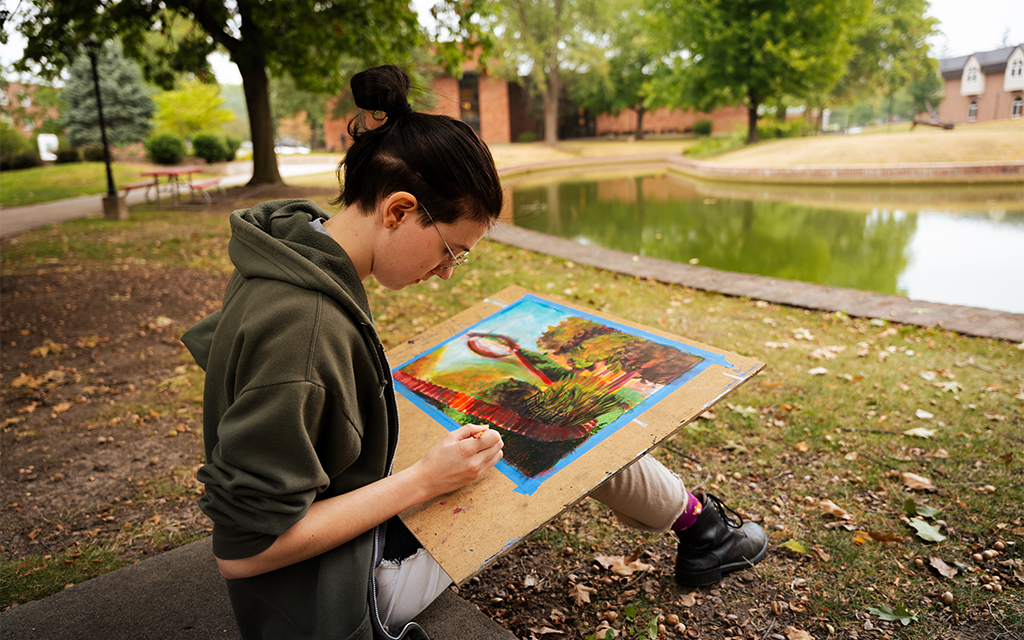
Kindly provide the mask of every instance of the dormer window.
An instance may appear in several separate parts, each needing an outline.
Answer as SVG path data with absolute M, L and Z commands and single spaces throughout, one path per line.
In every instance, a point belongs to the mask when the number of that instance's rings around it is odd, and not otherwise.
M 1015 79 L 1024 76 L 1024 60 L 1016 59 L 1011 64 L 1010 73 L 1010 77 Z
M 977 82 L 978 76 L 978 70 L 976 67 L 972 67 L 967 70 L 966 78 L 966 82 L 970 84 Z

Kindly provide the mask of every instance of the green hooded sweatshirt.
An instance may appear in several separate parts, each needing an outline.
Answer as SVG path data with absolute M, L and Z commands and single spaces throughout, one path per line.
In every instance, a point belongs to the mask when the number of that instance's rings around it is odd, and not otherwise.
M 372 321 L 365 290 L 347 254 L 332 238 L 311 228 L 309 222 L 329 215 L 307 200 L 278 200 L 231 214 L 229 254 L 235 268 L 227 287 L 222 308 L 193 327 L 181 339 L 206 373 L 204 397 L 204 433 L 207 464 L 197 474 L 206 487 L 199 507 L 214 521 L 213 548 L 219 559 L 239 559 L 259 554 L 305 515 L 311 503 L 365 486 L 389 475 L 398 437 L 397 411 L 390 369 Z M 377 640 L 393 637 L 383 629 L 376 610 L 373 571 L 383 552 L 383 525 L 317 557 L 255 577 L 227 581 L 230 598 L 243 638 Z M 397 637 L 425 640 L 423 630 L 411 622 Z

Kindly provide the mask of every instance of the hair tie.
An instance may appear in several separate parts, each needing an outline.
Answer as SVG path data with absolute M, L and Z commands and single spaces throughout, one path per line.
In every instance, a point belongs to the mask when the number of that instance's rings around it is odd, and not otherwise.
M 411 106 L 407 101 L 402 101 L 394 110 L 394 114 L 388 114 L 392 117 L 397 117 L 403 115 L 414 112 Z

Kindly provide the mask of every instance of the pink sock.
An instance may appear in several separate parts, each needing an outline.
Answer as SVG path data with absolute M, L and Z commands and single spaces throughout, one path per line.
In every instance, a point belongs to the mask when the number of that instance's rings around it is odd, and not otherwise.
M 687 503 L 682 513 L 672 526 L 671 529 L 675 531 L 682 531 L 692 526 L 696 521 L 703 509 L 701 501 L 688 491 L 686 492 Z

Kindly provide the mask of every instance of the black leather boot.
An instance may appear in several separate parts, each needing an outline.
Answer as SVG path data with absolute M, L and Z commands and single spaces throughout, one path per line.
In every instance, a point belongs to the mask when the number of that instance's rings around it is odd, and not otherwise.
M 685 530 L 676 532 L 678 542 L 675 576 L 678 583 L 685 586 L 705 586 L 715 584 L 722 579 L 723 574 L 753 566 L 765 556 L 768 545 L 767 536 L 761 527 L 751 522 L 744 523 L 742 518 L 715 496 L 708 494 L 702 496 L 698 493 L 694 496 L 702 499 L 703 509 L 693 525 Z

